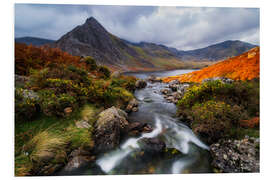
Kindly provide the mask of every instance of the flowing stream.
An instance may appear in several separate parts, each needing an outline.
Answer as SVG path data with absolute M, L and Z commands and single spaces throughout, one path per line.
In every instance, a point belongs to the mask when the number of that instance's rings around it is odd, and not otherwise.
M 139 102 L 139 111 L 130 113 L 128 121 L 133 122 L 138 121 L 148 123 L 153 127 L 153 131 L 149 133 L 145 133 L 140 136 L 141 137 L 124 139 L 119 149 L 104 154 L 97 158 L 95 168 L 89 168 L 83 172 L 80 173 L 85 174 L 145 174 L 149 173 L 158 174 L 185 173 L 205 173 L 210 172 L 209 154 L 208 147 L 184 124 L 175 116 L 176 112 L 176 107 L 173 103 L 169 103 L 165 100 L 159 90 L 166 88 L 168 84 L 160 83 L 149 83 L 148 81 L 147 87 L 139 90 L 136 90 L 135 95 Z M 161 139 L 165 142 L 167 148 L 178 150 L 178 153 L 170 153 L 160 156 L 155 155 L 143 156 L 137 155 L 141 153 L 138 141 L 143 138 L 152 138 L 157 137 Z M 147 78 L 148 76 L 153 75 L 160 77 L 169 76 L 190 72 L 193 70 L 172 70 L 174 71 L 131 73 L 126 73 L 126 75 L 131 75 L 143 79 Z

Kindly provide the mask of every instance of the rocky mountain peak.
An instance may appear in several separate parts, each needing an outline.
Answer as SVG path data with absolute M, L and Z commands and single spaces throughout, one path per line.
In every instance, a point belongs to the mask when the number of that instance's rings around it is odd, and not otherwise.
M 103 26 L 93 17 L 89 17 L 89 19 L 88 17 L 83 25 L 91 26 L 96 27 L 103 28 Z

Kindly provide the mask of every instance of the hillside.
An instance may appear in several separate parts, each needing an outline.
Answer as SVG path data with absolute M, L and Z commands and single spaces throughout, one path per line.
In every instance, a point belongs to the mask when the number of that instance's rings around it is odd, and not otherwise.
M 78 26 L 57 40 L 54 47 L 57 47 L 73 55 L 78 56 L 91 56 L 96 59 L 98 64 L 102 64 L 111 67 L 112 69 L 127 70 L 131 70 L 133 71 L 140 70 L 169 69 L 176 68 L 176 67 L 181 68 L 183 63 L 178 59 L 173 58 L 166 56 L 166 58 L 158 53 L 163 53 L 158 51 L 153 54 L 146 53 L 142 48 L 134 46 L 109 33 L 95 18 L 92 17 L 87 19 L 83 25 Z M 168 62 L 164 62 L 160 63 L 157 61 L 153 61 L 153 58 L 162 58 Z
M 176 52 L 178 57 L 183 60 L 192 60 L 201 61 L 205 60 L 212 61 L 222 60 L 233 56 L 237 56 L 242 54 L 247 51 L 257 46 L 255 45 L 237 40 L 235 41 L 229 40 L 217 44 L 211 45 L 207 47 L 199 49 L 192 50 L 186 51 L 178 51 Z
M 260 48 L 256 47 L 241 55 L 236 57 L 233 57 L 203 69 L 182 75 L 178 76 L 174 76 L 168 77 L 163 79 L 164 82 L 167 82 L 178 79 L 181 82 L 200 82 L 205 79 L 209 78 L 218 77 L 225 77 L 230 78 L 236 80 L 250 80 L 254 78 L 258 78 L 259 77 L 260 65 Z
M 51 46 L 56 47 L 73 55 L 78 56 L 91 56 L 95 58 L 98 64 L 106 65 L 113 69 L 125 71 L 143 71 L 160 70 L 182 68 L 201 68 L 210 64 L 205 62 L 216 60 L 219 60 L 232 55 L 240 54 L 254 46 L 240 41 L 230 41 L 230 43 L 226 43 L 215 45 L 202 49 L 190 51 L 182 51 L 162 45 L 156 45 L 158 44 L 144 42 L 138 43 L 134 43 L 121 39 L 107 31 L 95 18 L 92 17 L 87 19 L 83 25 L 80 25 L 64 35 Z M 202 63 L 196 61 L 206 61 Z M 188 61 L 182 61 L 184 60 L 190 60 Z
M 50 44 L 56 42 L 53 40 L 48 39 L 33 37 L 22 37 L 20 38 L 15 38 L 15 43 L 24 43 L 28 45 L 31 45 L 29 44 L 36 46 L 41 46 L 46 44 Z

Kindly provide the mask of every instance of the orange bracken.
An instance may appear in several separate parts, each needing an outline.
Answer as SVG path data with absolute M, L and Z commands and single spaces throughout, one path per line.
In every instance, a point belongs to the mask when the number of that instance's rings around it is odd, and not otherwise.
M 169 82 L 176 79 L 180 81 L 181 82 L 200 82 L 204 79 L 208 78 L 221 77 L 226 77 L 235 80 L 250 80 L 254 78 L 259 78 L 260 70 L 260 47 L 256 47 L 239 56 L 233 57 L 200 70 L 185 74 L 176 76 L 172 76 L 164 78 L 163 79 L 164 82 Z

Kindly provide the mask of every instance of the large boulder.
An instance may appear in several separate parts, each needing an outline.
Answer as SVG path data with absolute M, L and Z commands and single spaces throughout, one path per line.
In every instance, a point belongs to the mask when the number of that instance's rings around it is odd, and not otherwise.
M 101 112 L 98 116 L 98 118 L 95 124 L 94 136 L 95 144 L 95 150 L 98 152 L 103 152 L 114 149 L 115 148 L 119 145 L 120 138 L 120 134 L 123 130 L 123 133 L 129 124 L 127 120 L 126 121 L 127 116 L 126 112 L 125 112 L 120 109 L 114 107 L 114 106 Z
M 135 86 L 135 87 L 139 89 L 144 88 L 148 85 L 147 84 L 145 80 L 140 79 L 136 81 Z
M 221 140 L 217 143 L 211 145 L 210 148 L 210 152 L 213 159 L 212 164 L 215 169 L 219 172 L 235 173 L 238 172 L 259 172 L 259 139 L 247 137 L 241 140 Z

